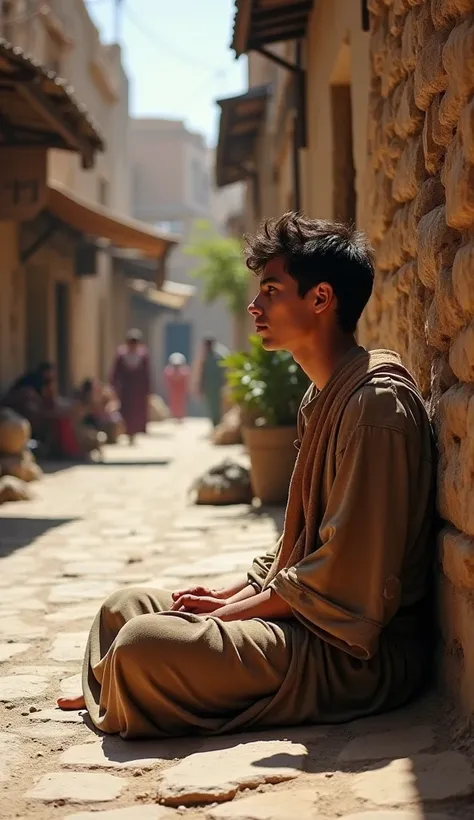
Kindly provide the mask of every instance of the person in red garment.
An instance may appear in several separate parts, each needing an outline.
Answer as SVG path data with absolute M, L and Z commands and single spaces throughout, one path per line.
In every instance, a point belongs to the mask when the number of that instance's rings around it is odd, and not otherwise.
M 130 444 L 133 444 L 137 434 L 146 432 L 148 413 L 148 399 L 150 392 L 150 369 L 148 349 L 142 341 L 142 333 L 138 330 L 134 329 L 127 332 L 126 343 L 118 348 L 111 377 L 111 382 L 120 400 L 121 410 Z
M 171 415 L 175 421 L 182 422 L 186 415 L 190 376 L 190 369 L 183 354 L 176 352 L 171 355 L 164 372 L 164 377 L 167 390 Z

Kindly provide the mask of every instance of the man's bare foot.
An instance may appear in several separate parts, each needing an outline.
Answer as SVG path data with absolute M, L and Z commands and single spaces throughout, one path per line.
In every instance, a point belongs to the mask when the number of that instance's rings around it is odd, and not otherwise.
M 74 698 L 66 697 L 62 697 L 58 698 L 57 703 L 59 708 L 66 711 L 71 710 L 78 710 L 86 708 L 85 700 L 83 694 Z

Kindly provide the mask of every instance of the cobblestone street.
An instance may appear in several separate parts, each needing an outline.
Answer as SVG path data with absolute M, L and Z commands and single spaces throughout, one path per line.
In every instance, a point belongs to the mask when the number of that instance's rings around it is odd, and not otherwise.
M 119 445 L 106 450 L 104 463 L 52 469 L 35 488 L 35 501 L 5 505 L 0 512 L 0 701 L 1 719 L 0 744 L 1 818 L 82 819 L 101 817 L 119 820 L 177 820 L 182 817 L 212 820 L 333 820 L 430 820 L 472 817 L 474 780 L 468 736 L 433 695 L 403 711 L 339 727 L 308 727 L 209 740 L 201 739 L 126 743 L 115 737 L 96 735 L 83 712 L 63 713 L 54 708 L 56 694 L 76 691 L 87 630 L 104 596 L 122 586 L 138 584 L 171 588 L 205 577 L 215 586 L 246 570 L 256 551 L 263 551 L 276 539 L 283 515 L 242 507 L 194 507 L 186 494 L 193 477 L 226 456 L 241 453 L 241 448 L 214 448 L 208 443 L 206 421 L 193 421 L 179 427 L 168 423 L 157 425 L 133 447 Z

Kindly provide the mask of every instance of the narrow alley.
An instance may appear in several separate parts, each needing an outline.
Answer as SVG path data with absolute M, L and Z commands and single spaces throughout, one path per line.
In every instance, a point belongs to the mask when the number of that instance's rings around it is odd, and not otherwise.
M 339 727 L 306 727 L 207 740 L 198 738 L 158 742 L 129 742 L 95 733 L 83 712 L 62 713 L 54 707 L 57 694 L 76 691 L 87 630 L 103 598 L 121 585 L 145 585 L 175 588 L 200 578 L 217 587 L 247 568 L 257 550 L 263 552 L 276 537 L 282 522 L 281 509 L 268 512 L 244 506 L 220 507 L 193 506 L 187 492 L 194 476 L 223 457 L 207 440 L 207 424 L 199 419 L 178 427 L 169 422 L 151 427 L 150 435 L 132 447 L 120 444 L 106 450 L 103 463 L 52 470 L 36 488 L 33 502 L 3 505 L 0 520 L 1 587 L 0 614 L 1 801 L 0 817 L 85 820 L 100 817 L 122 820 L 167 820 L 204 817 L 208 820 L 287 820 L 291 817 L 356 820 L 445 820 L 472 817 L 473 774 L 467 755 L 469 738 L 450 717 L 433 695 L 400 712 Z M 226 455 L 244 457 L 240 447 L 226 449 Z

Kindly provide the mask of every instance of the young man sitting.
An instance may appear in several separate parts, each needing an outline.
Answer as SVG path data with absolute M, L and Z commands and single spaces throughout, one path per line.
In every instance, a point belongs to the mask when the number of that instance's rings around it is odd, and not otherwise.
M 143 588 L 121 590 L 107 598 L 92 626 L 83 671 L 83 697 L 59 700 L 61 708 L 87 708 L 98 729 L 127 738 L 221 733 L 248 728 L 347 721 L 402 705 L 419 690 L 430 661 L 426 629 L 432 549 L 434 462 L 430 424 L 415 383 L 397 355 L 388 351 L 367 352 L 354 341 L 355 327 L 372 291 L 374 272 L 371 252 L 363 235 L 345 226 L 290 213 L 267 221 L 247 243 L 247 266 L 259 276 L 259 292 L 249 308 L 265 350 L 288 349 L 313 382 L 301 405 L 298 421 L 299 452 L 290 488 L 283 534 L 274 550 L 256 559 L 246 578 L 231 589 L 216 591 L 201 587 L 171 593 Z

